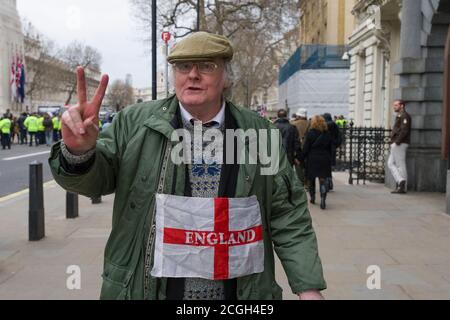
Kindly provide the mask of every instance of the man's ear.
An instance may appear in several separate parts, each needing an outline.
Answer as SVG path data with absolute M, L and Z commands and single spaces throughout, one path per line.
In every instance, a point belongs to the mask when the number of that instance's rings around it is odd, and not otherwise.
M 233 83 L 233 82 L 228 79 L 225 79 L 224 84 L 224 89 L 228 89 L 232 87 Z

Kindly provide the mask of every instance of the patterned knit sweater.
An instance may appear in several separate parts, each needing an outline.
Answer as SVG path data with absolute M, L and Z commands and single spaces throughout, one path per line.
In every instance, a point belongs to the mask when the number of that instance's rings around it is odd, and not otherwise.
M 215 163 L 206 163 L 200 159 L 194 159 L 194 157 L 197 153 L 202 154 L 199 150 L 194 150 L 194 126 L 189 122 L 183 122 L 184 128 L 186 129 L 191 133 L 192 141 L 191 149 L 192 153 L 192 164 L 188 165 L 190 182 L 193 197 L 209 198 L 213 198 L 218 196 L 222 165 Z M 184 295 L 183 300 L 225 300 L 224 282 L 197 278 L 186 278 L 185 281 Z M 204 142 L 201 151 L 205 150 L 210 142 Z M 219 129 L 224 133 L 225 131 L 225 127 L 223 124 Z M 216 142 L 223 146 L 223 140 Z M 203 133 L 209 128 L 203 127 Z

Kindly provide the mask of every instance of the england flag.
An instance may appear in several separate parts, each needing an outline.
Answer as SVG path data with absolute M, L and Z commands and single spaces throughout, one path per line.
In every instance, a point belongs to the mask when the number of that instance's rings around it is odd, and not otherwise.
M 260 208 L 256 196 L 248 198 L 203 198 L 187 197 L 160 194 L 156 196 L 156 232 L 154 265 L 151 273 L 152 277 L 191 278 L 200 278 L 212 280 L 223 280 L 236 278 L 264 271 L 264 254 L 263 231 Z

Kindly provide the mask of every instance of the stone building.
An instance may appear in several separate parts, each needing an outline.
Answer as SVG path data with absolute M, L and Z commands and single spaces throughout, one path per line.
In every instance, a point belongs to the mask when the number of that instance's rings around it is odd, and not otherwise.
M 9 108 L 15 115 L 23 111 L 38 111 L 38 107 L 62 107 L 68 98 L 75 75 L 74 70 L 60 60 L 46 54 L 42 48 L 38 37 L 30 37 L 30 35 L 24 35 L 17 9 L 17 4 L 16 0 L 0 0 L 0 113 L 4 113 Z M 17 103 L 11 98 L 12 92 L 10 84 L 12 63 L 15 56 L 19 57 L 25 61 L 26 73 L 25 99 L 24 103 Z M 99 83 L 101 75 L 99 70 L 89 68 L 86 70 L 87 86 L 89 96 L 93 95 Z M 77 96 L 75 91 L 70 102 L 71 104 L 76 103 Z
M 15 111 L 38 111 L 39 107 L 63 107 L 69 97 L 69 93 L 75 88 L 76 80 L 75 70 L 59 59 L 51 55 L 48 55 L 36 38 L 25 35 L 24 41 L 25 45 L 25 57 L 27 69 L 27 94 L 24 103 Z M 85 69 L 88 97 L 92 97 L 100 82 L 101 74 L 100 70 L 89 67 Z M 72 105 L 77 103 L 77 98 L 76 90 L 72 92 L 69 104 Z M 24 109 L 28 106 L 28 110 Z
M 400 59 L 400 16 L 401 0 L 372 1 L 359 1 L 353 9 L 357 22 L 357 26 L 349 39 L 351 71 L 350 82 L 350 117 L 357 126 L 379 126 L 390 127 L 392 121 L 390 106 L 393 99 L 393 88 L 398 85 L 398 78 L 394 74 L 394 64 Z
M 356 0 L 302 0 L 300 3 L 301 16 L 300 31 L 300 40 L 301 44 L 319 44 L 342 45 L 346 44 L 354 28 L 355 20 L 354 16 L 352 16 L 351 11 L 355 4 Z
M 447 165 L 444 156 L 448 142 L 449 124 L 442 115 L 449 115 L 443 104 L 443 94 L 444 50 L 450 23 L 450 0 L 361 0 L 356 3 L 353 11 L 357 20 L 357 25 L 350 39 L 351 74 L 350 95 L 350 114 L 357 125 L 392 127 L 394 116 L 391 106 L 395 99 L 406 100 L 408 112 L 412 115 L 412 139 L 407 158 L 409 179 L 408 186 L 409 190 L 426 191 L 445 191 Z M 392 184 L 392 180 L 387 176 L 387 184 Z
M 13 57 L 18 56 L 23 57 L 24 53 L 24 44 L 20 20 L 16 5 L 16 0 L 0 0 L 0 114 L 2 114 L 8 109 L 12 109 L 11 86 L 10 87 L 11 73 L 11 66 L 13 61 Z

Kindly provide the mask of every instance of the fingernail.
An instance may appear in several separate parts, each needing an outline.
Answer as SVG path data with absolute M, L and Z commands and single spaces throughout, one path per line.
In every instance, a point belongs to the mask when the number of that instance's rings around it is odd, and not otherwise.
M 79 129 L 80 134 L 85 134 L 85 130 L 82 128 Z

